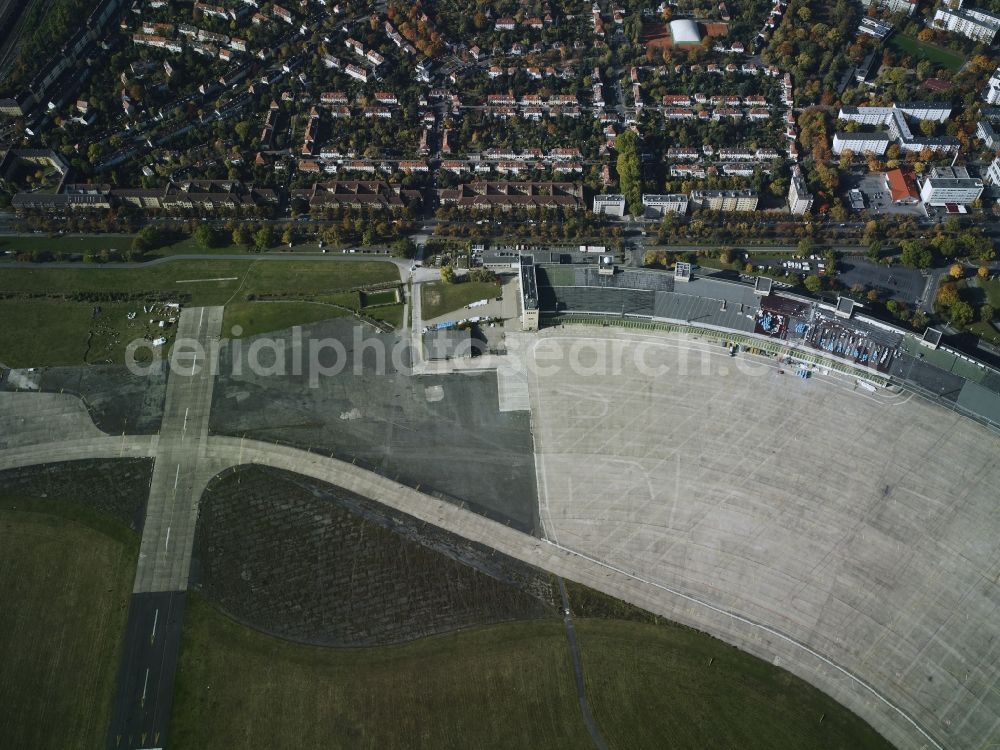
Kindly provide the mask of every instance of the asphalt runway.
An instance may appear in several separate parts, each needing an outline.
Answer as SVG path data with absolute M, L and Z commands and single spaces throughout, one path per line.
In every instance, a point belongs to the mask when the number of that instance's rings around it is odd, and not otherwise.
M 108 750 L 138 750 L 144 748 L 161 748 L 165 746 L 181 639 L 181 630 L 185 601 L 185 592 L 134 593 L 131 598 L 121 665 L 119 669 L 118 686 L 107 743 Z

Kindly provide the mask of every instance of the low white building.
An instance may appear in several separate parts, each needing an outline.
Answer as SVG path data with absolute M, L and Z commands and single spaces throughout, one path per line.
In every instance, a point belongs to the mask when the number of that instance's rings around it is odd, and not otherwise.
M 622 218 L 625 214 L 626 204 L 625 197 L 620 194 L 603 194 L 601 195 L 595 195 L 593 199 L 593 213 L 610 215 Z

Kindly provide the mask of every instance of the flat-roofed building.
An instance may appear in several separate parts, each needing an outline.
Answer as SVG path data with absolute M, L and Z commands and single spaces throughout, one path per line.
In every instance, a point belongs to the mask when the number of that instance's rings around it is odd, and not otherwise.
M 932 205 L 943 205 L 951 203 L 959 205 L 965 205 L 973 203 L 981 197 L 984 187 L 982 179 L 970 177 L 967 169 L 963 167 L 938 167 L 933 169 L 921 186 L 920 198 L 925 203 Z
M 756 210 L 758 202 L 758 195 L 756 191 L 748 189 L 741 190 L 696 190 L 691 192 L 690 201 L 693 207 L 716 211 L 731 212 L 747 212 Z
M 686 214 L 689 201 L 687 194 L 643 194 L 642 199 L 644 210 L 644 215 L 649 218 L 660 218 L 668 214 Z
M 937 10 L 930 24 L 934 27 L 954 32 L 973 40 L 987 44 L 991 44 L 1000 30 L 1000 16 L 978 9 L 962 7 L 962 0 L 958 0 L 956 8 L 943 7 Z
M 592 210 L 594 214 L 604 214 L 619 217 L 623 217 L 625 213 L 626 205 L 625 197 L 620 194 L 603 194 L 599 195 L 595 195 L 593 199 Z
M 803 215 L 809 212 L 813 204 L 813 196 L 809 191 L 806 182 L 801 173 L 797 165 L 793 170 L 788 196 L 788 203 L 789 211 L 795 215 Z
M 838 132 L 834 134 L 833 145 L 833 153 L 838 156 L 847 149 L 857 154 L 870 153 L 878 155 L 884 155 L 891 141 L 890 137 L 886 132 L 868 133 L 860 133 Z

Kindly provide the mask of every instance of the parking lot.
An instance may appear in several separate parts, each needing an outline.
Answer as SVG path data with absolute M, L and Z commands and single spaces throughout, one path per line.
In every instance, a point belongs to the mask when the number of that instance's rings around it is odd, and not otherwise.
M 862 177 L 853 185 L 847 186 L 859 189 L 863 194 L 866 208 L 873 214 L 907 215 L 922 218 L 926 217 L 923 205 L 919 203 L 907 205 L 894 205 L 884 174 L 869 174 Z
M 918 270 L 897 265 L 889 266 L 874 263 L 860 256 L 848 256 L 838 263 L 839 279 L 848 289 L 858 283 L 866 289 L 875 288 L 882 295 L 910 305 L 916 304 L 922 297 L 927 281 L 924 275 Z

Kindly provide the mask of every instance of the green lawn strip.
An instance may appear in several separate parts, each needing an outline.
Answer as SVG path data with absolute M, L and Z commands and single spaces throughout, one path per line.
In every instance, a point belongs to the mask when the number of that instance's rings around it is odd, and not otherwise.
M 174 748 L 360 748 L 582 748 L 590 743 L 580 716 L 564 629 L 559 619 L 519 622 L 429 638 L 398 646 L 368 649 L 326 649 L 300 645 L 270 637 L 229 620 L 196 594 L 189 593 L 171 723 L 171 743 Z
M 1000 333 L 992 324 L 980 321 L 969 325 L 967 329 L 976 336 L 981 339 L 996 345 L 1000 346 Z
M 983 289 L 986 295 L 988 303 L 996 310 L 1000 312 L 1000 279 L 993 280 L 987 279 L 980 279 L 978 282 L 979 287 Z
M 172 293 L 190 295 L 192 305 L 216 305 L 247 298 L 251 295 L 285 295 L 303 298 L 373 284 L 399 280 L 398 270 L 393 264 L 379 261 L 335 262 L 302 261 L 258 262 L 235 260 L 187 260 L 160 264 L 141 269 L 91 268 L 0 268 L 0 292 L 31 292 L 52 294 L 82 292 Z
M 910 55 L 918 60 L 925 59 L 935 64 L 957 71 L 964 63 L 964 59 L 960 54 L 931 45 L 926 44 L 913 37 L 903 34 L 894 34 L 890 38 L 888 43 L 890 47 L 902 53 Z
M 449 283 L 442 281 L 425 283 L 421 285 L 421 292 L 422 316 L 426 321 L 457 310 L 471 303 L 484 299 L 493 299 L 501 294 L 500 287 L 493 283 L 472 282 Z
M 0 495 L 0 672 L 0 735 L 6 748 L 90 748 L 103 746 L 110 718 L 139 543 L 137 534 L 87 508 L 54 499 L 35 499 Z
M 241 337 L 252 336 L 351 314 L 339 307 L 321 303 L 297 301 L 252 302 L 230 303 L 225 309 L 222 331 L 224 337 L 234 337 L 233 327 L 239 325 L 242 329 Z
M 616 620 L 576 619 L 576 625 L 589 701 L 598 725 L 611 748 L 661 748 L 666 737 L 674 750 L 698 750 L 709 747 L 772 750 L 820 748 L 827 750 L 889 750 L 893 747 L 858 717 L 794 675 L 699 632 L 680 626 Z
M 385 322 L 396 329 L 401 329 L 403 322 L 403 305 L 397 303 L 396 305 L 382 306 L 363 309 L 363 314 L 368 317 Z

